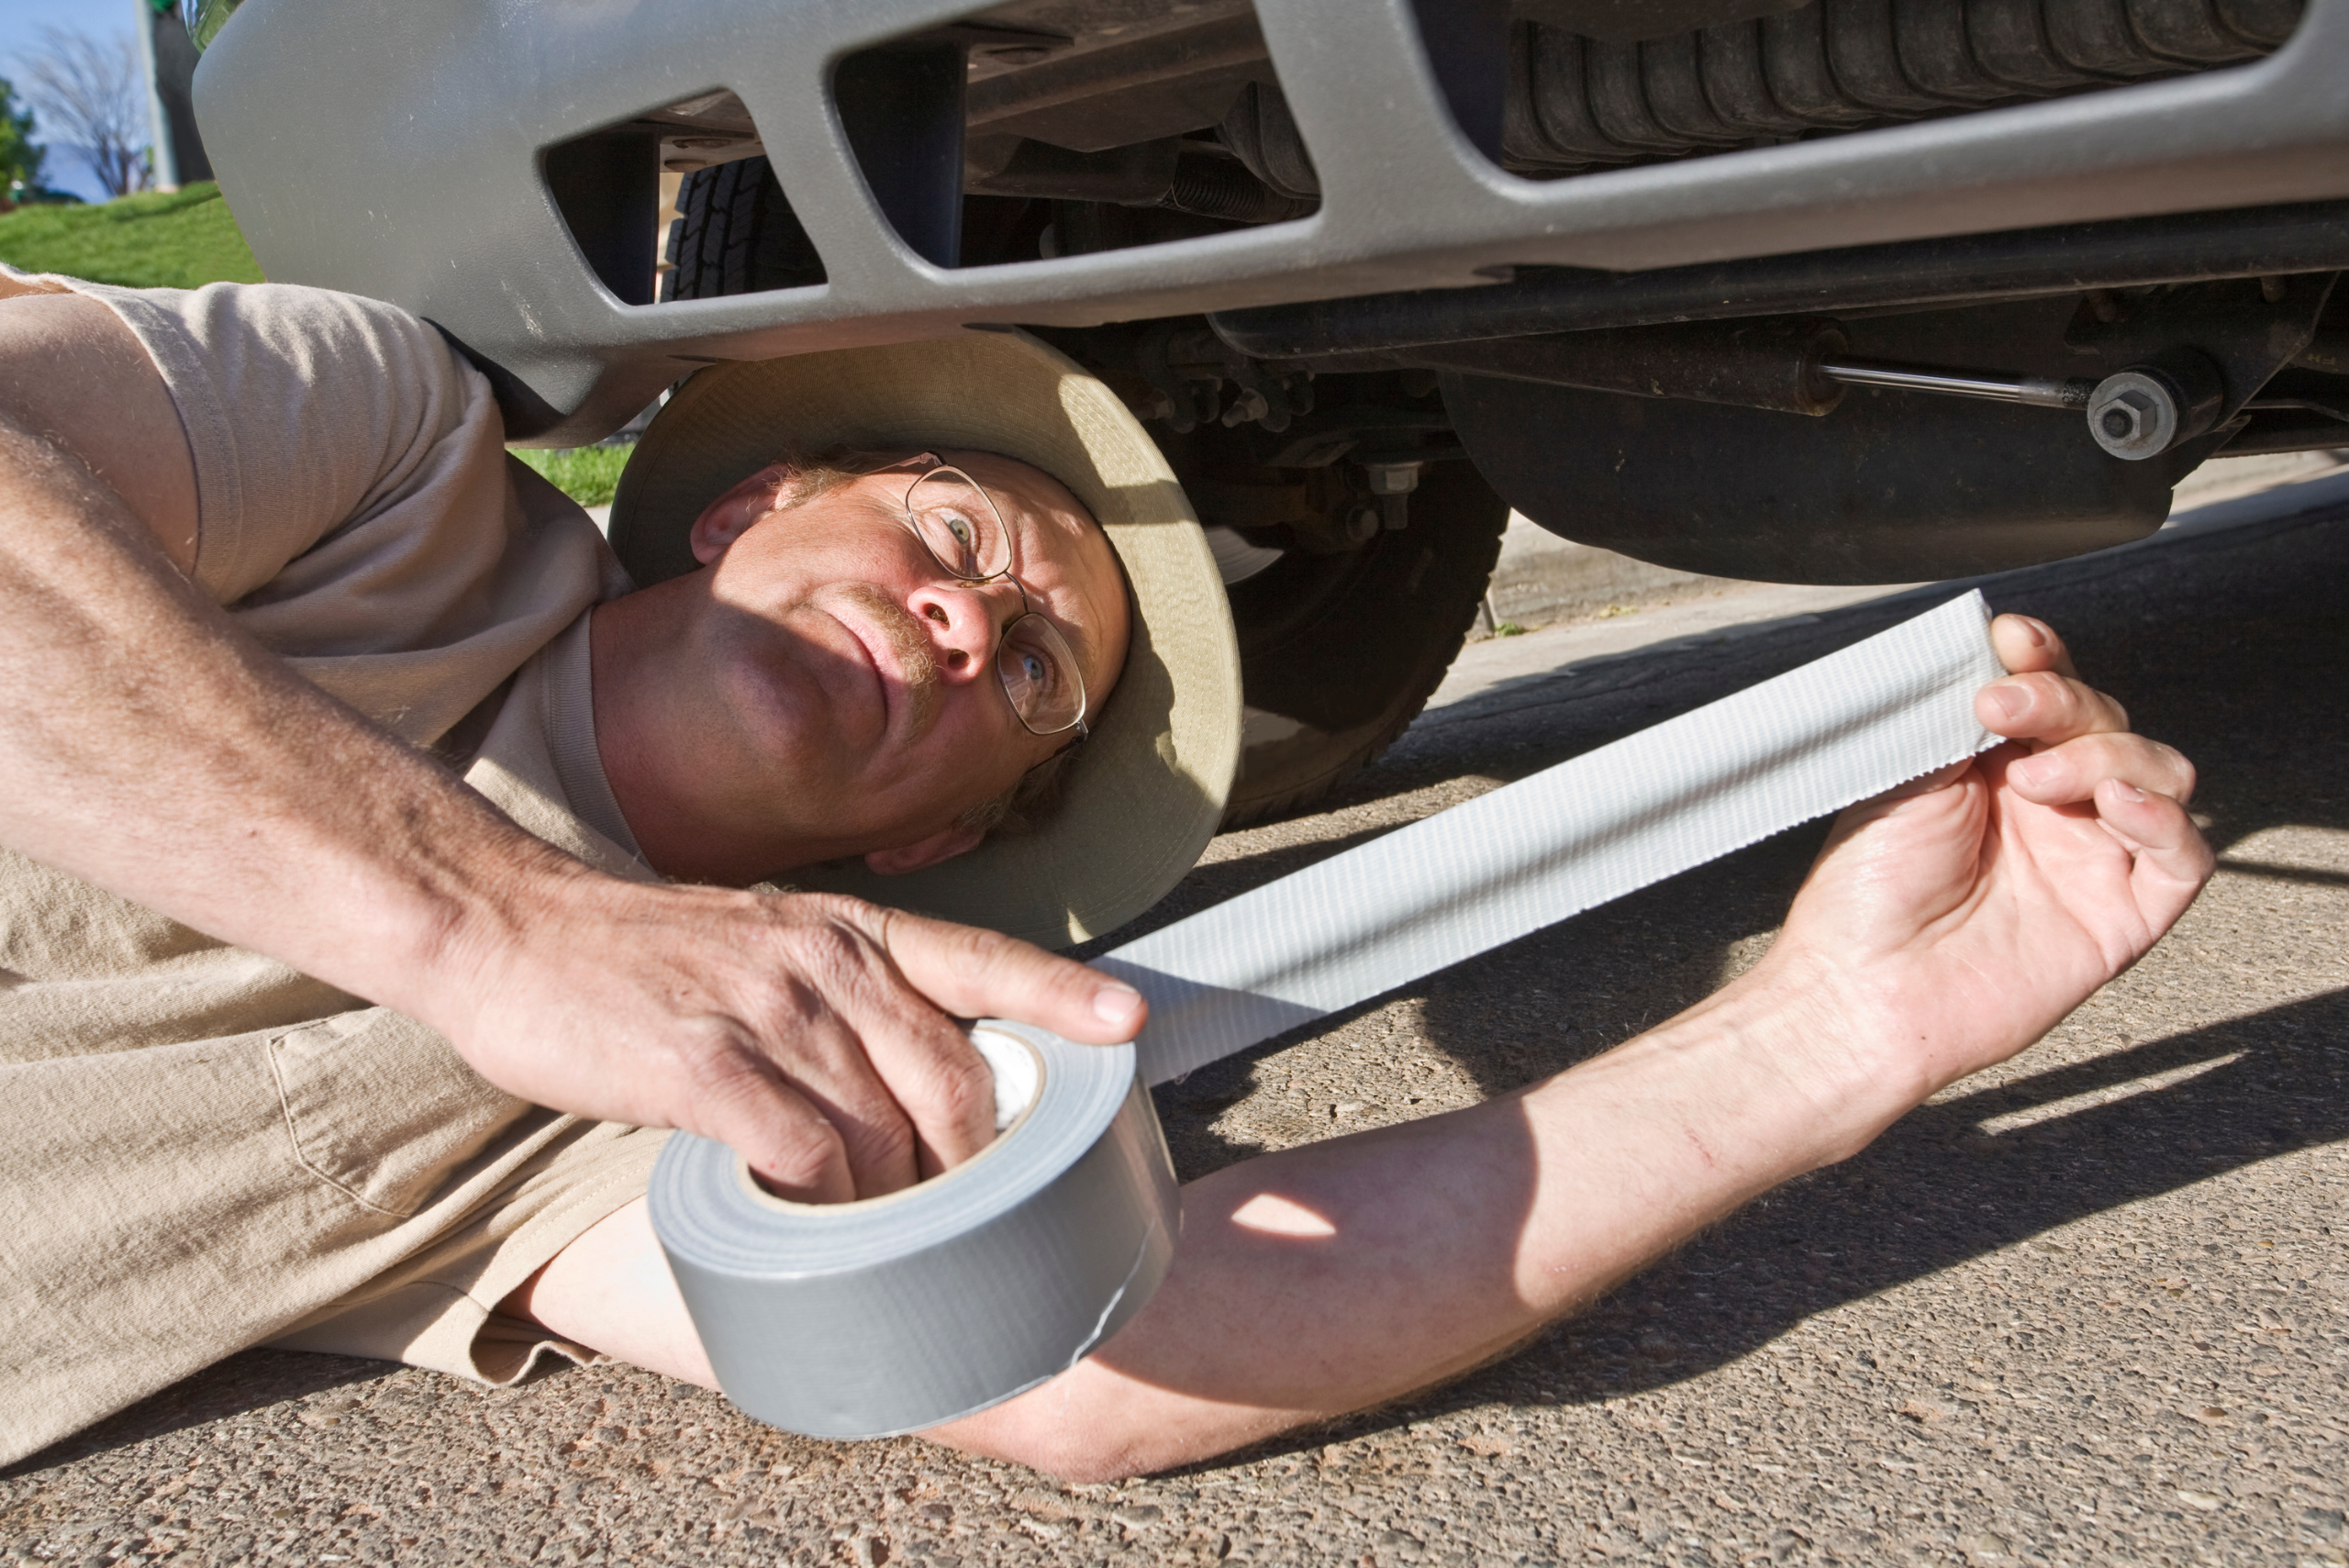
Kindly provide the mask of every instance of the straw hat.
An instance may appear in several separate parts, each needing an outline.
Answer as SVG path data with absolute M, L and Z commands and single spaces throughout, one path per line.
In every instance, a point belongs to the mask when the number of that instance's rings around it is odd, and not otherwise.
M 1103 526 L 1130 583 L 1138 612 L 1122 674 L 1070 769 L 1061 800 L 1029 831 L 996 835 L 974 851 L 920 872 L 885 878 L 856 865 L 801 869 L 792 882 L 1006 932 L 1055 948 L 1113 929 L 1158 901 L 1192 866 L 1219 823 L 1240 752 L 1241 680 L 1236 639 L 1217 569 L 1197 521 L 1162 454 L 1120 399 L 1066 357 L 1026 334 L 985 331 L 944 339 L 716 365 L 691 377 L 647 428 L 621 478 L 611 513 L 610 541 L 637 583 L 645 585 L 696 569 L 687 533 L 702 509 L 729 486 L 787 450 L 810 455 L 833 448 L 985 450 L 1023 460 L 1061 481 Z

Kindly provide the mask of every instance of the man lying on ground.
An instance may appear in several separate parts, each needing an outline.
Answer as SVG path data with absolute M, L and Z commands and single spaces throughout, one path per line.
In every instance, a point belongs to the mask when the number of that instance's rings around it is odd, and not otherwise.
M 136 293 L 17 279 L 0 317 L 0 1172 L 18 1222 L 0 1241 L 13 1292 L 0 1307 L 0 1461 L 16 1458 L 235 1350 L 260 1342 L 376 1356 L 509 1382 L 543 1352 L 600 1352 L 706 1384 L 710 1374 L 646 1223 L 642 1187 L 664 1127 L 726 1140 L 779 1192 L 819 1201 L 890 1192 L 973 1154 L 990 1136 L 988 1081 L 952 1018 L 1004 1015 L 1101 1044 L 1131 1036 L 1142 1009 L 1130 990 L 980 924 L 1053 942 L 1115 927 L 1178 881 L 1212 829 L 1237 750 L 1238 665 L 1213 564 L 1149 438 L 1107 391 L 1037 344 L 998 335 L 706 371 L 673 399 L 632 459 L 613 532 L 633 585 L 580 512 L 507 458 L 487 385 L 428 328 L 389 306 L 295 288 Z M 1163 1468 L 1406 1393 L 1487 1360 L 1772 1184 L 1852 1153 L 1939 1086 L 2019 1051 L 2150 947 L 2191 901 L 2211 862 L 2184 808 L 2193 772 L 2077 679 L 2052 630 L 2010 616 L 1993 629 L 2008 669 L 1978 709 L 2013 745 L 1845 814 L 1765 961 L 1706 1003 L 1593 1061 L 1484 1106 L 1245 1162 L 1188 1186 L 1174 1270 L 1128 1329 L 1054 1383 L 931 1435 L 1074 1477 Z M 764 880 L 878 890 L 974 926 L 898 913 L 836 894 L 736 891 Z

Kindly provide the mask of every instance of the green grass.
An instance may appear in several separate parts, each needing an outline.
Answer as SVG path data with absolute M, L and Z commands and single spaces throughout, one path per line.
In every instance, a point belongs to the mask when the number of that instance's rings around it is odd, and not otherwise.
M 129 286 L 194 287 L 215 281 L 262 283 L 262 272 L 215 184 L 204 182 L 173 193 L 147 193 L 87 206 L 28 206 L 0 216 L 0 260 L 28 271 L 58 272 L 90 281 Z
M 515 449 L 515 454 L 584 506 L 607 505 L 613 498 L 619 475 L 634 449 L 632 444 L 552 450 Z

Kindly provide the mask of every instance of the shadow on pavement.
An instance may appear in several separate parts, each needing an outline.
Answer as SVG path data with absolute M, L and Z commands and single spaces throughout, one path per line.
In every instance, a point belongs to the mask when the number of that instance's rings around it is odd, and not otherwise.
M 2191 750 L 2216 727 L 2246 750 L 2203 760 L 2206 773 L 2230 762 L 2263 762 L 2278 748 L 2343 743 L 2338 686 L 2303 663 L 2310 647 L 2325 650 L 2339 671 L 2345 618 L 2322 585 L 2349 574 L 2349 475 L 2295 498 L 2323 506 L 2224 528 L 2225 515 L 2277 503 L 2258 496 L 2212 508 L 2210 518 L 2117 550 L 1963 582 L 1940 584 L 1772 626 L 1745 628 L 1609 657 L 1560 676 L 1529 676 L 1427 717 L 1324 809 L 1386 798 L 1471 771 L 1511 780 L 1822 656 L 1978 586 L 1996 610 L 2036 614 L 2059 628 L 2088 679 L 2125 701 L 2142 730 Z M 2296 708 L 2320 720 L 2314 727 L 2272 720 L 2255 734 L 2243 720 L 2282 719 Z
M 377 1379 L 400 1370 L 395 1365 L 373 1360 L 255 1349 L 208 1368 L 0 1471 L 0 1481 L 15 1479 L 167 1435 L 187 1428 L 231 1418 L 288 1400 Z
M 2336 993 L 2129 1049 L 1912 1113 L 1859 1157 L 1786 1188 L 1623 1289 L 1535 1354 L 1561 1398 L 1590 1402 L 1674 1383 L 1745 1355 L 1809 1318 L 2101 1213 L 2276 1156 L 2349 1138 L 2349 991 Z M 2205 1063 L 2207 1068 L 2183 1080 L 1986 1135 L 1976 1123 Z

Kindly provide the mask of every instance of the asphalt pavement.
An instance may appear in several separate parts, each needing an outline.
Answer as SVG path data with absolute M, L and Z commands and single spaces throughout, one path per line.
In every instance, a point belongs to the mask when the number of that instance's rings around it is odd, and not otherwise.
M 831 1445 L 762 1429 L 711 1395 L 618 1367 L 565 1371 L 505 1393 L 361 1361 L 258 1351 L 237 1357 L 0 1475 L 0 1561 L 1085 1563 L 1096 1561 L 1533 1564 L 1611 1557 L 1653 1563 L 2349 1563 L 2349 480 L 2335 477 L 2215 507 L 2140 546 L 1985 581 L 1994 605 L 2048 617 L 2145 731 L 2181 746 L 2203 770 L 2198 807 L 2222 858 L 2217 881 L 2166 942 L 2018 1061 L 1945 1091 L 1856 1159 L 1780 1189 L 1508 1361 L 1413 1401 L 1173 1475 L 1078 1488 L 906 1441 Z M 1158 1105 L 1186 1175 L 1268 1150 L 1464 1105 L 1557 1071 L 1690 1004 L 1761 953 L 1823 829 L 1807 828 L 1588 914 L 1162 1090 Z M 1503 642 L 1344 797 L 1314 817 L 1226 836 L 1153 919 L 1170 918 L 1869 634 L 1945 590 L 1776 615 L 1766 599 L 1636 649 L 1560 636 L 1547 666 Z

